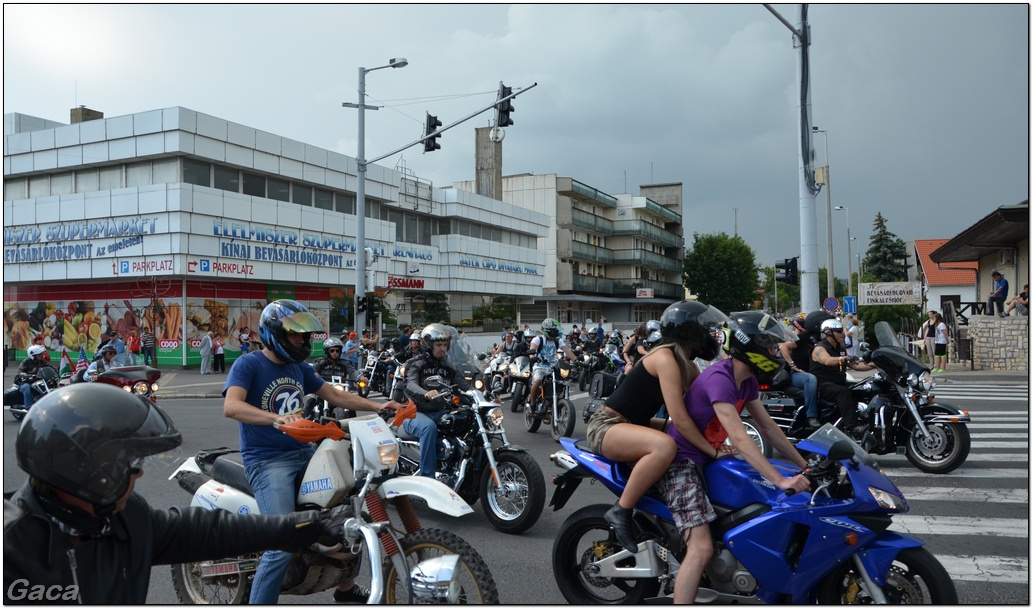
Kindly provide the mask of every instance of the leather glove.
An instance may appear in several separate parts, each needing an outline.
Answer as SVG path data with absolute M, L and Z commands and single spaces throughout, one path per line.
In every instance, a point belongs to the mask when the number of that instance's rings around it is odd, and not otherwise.
M 301 512 L 295 512 L 290 515 L 290 519 L 294 526 L 303 536 L 308 545 L 314 542 L 330 547 L 343 543 L 343 526 L 346 520 L 352 516 L 351 506 L 342 505 L 330 510 L 312 510 Z

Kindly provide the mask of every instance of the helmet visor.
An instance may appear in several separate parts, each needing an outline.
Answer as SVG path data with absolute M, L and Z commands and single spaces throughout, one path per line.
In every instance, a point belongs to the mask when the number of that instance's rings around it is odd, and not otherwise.
M 279 317 L 283 330 L 287 332 L 303 334 L 323 331 L 322 323 L 310 312 L 304 311 L 293 312 L 288 315 L 283 315 Z
M 792 335 L 788 327 L 770 315 L 766 315 L 758 321 L 758 329 L 761 331 L 754 338 L 761 347 L 767 348 L 776 347 L 779 343 L 796 341 L 796 337 Z

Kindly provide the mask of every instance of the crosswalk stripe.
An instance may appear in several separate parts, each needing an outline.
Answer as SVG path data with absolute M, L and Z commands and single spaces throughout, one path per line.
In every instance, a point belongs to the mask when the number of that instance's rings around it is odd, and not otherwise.
M 898 515 L 893 517 L 891 528 L 922 538 L 928 535 L 965 535 L 1007 537 L 1029 537 L 1029 519 L 932 516 Z
M 1013 410 L 978 410 L 968 409 L 969 415 L 976 414 L 982 416 L 1011 416 L 1028 418 L 1028 413 L 1023 411 L 1022 412 Z
M 948 402 L 952 400 L 956 400 L 969 399 L 983 401 L 1021 401 L 1028 400 L 1028 396 L 1018 396 L 1010 397 L 1004 396 L 982 395 L 977 396 L 973 395 L 964 395 L 942 392 L 934 392 L 935 397 L 937 402 Z
M 1016 417 L 1006 417 L 982 416 L 970 413 L 970 417 L 973 421 L 968 425 L 994 423 L 999 427 L 1003 423 L 1009 423 L 1017 425 L 1022 424 L 1028 424 L 1028 416 Z
M 1017 503 L 1024 504 L 1029 502 L 1029 493 L 1027 489 L 972 489 L 929 487 L 912 487 L 902 486 L 900 489 L 908 501 L 949 501 L 983 503 Z
M 1000 468 L 967 468 L 963 466 L 947 474 L 933 474 L 937 479 L 942 478 L 946 479 L 955 478 L 979 478 L 983 479 L 996 478 L 1016 478 L 1029 479 L 1029 468 L 1004 469 Z M 912 467 L 903 468 L 885 467 L 884 471 L 889 478 L 922 476 L 926 477 L 932 475 Z
M 968 581 L 1029 585 L 1029 561 L 1027 557 L 984 556 L 970 556 L 966 555 L 950 556 L 936 556 L 954 581 Z
M 979 439 L 1013 439 L 1028 438 L 1028 433 L 1017 434 L 1005 433 L 971 433 L 970 436 L 973 441 Z
M 973 441 L 972 444 L 973 448 L 977 447 L 984 449 L 988 448 L 1007 449 L 1014 449 L 1029 448 L 1029 442 L 1014 442 L 1000 441 L 996 442 L 990 441 Z
M 989 453 L 980 453 L 970 453 L 964 464 L 978 462 L 1028 463 L 1029 459 L 1029 453 L 1003 453 L 999 452 Z M 875 458 L 885 466 L 901 465 L 908 463 L 905 455 L 876 455 Z

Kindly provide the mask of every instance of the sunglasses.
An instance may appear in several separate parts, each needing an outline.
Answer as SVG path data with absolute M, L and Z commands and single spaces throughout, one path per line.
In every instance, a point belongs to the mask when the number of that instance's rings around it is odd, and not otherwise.
M 339 348 L 331 348 L 326 351 L 329 353 L 341 353 L 343 349 Z
M 844 333 L 844 329 L 840 328 L 841 329 L 833 329 L 832 332 L 837 333 Z

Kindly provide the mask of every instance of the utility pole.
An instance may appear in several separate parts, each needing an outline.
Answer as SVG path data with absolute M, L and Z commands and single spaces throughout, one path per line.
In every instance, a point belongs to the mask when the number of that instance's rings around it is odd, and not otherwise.
M 809 26 L 807 22 L 807 4 L 801 4 L 799 22 L 795 28 L 769 4 L 764 4 L 766 8 L 793 33 L 794 48 L 798 48 L 797 69 L 799 85 L 798 107 L 799 161 L 799 199 L 801 250 L 800 255 L 800 276 L 801 306 L 803 311 L 813 311 L 819 309 L 817 260 L 816 197 L 818 190 L 815 184 L 812 166 L 813 155 L 811 119 L 809 45 Z

